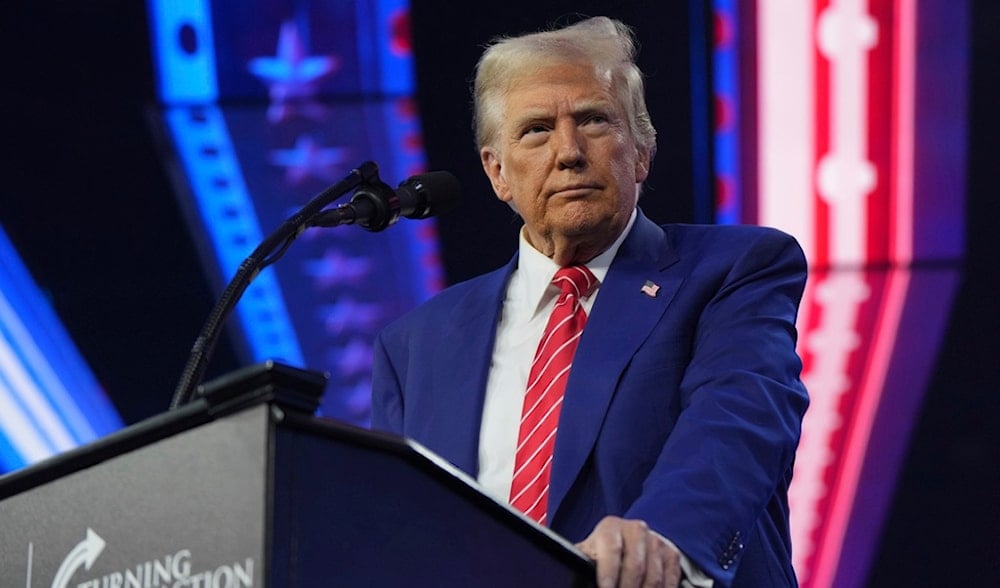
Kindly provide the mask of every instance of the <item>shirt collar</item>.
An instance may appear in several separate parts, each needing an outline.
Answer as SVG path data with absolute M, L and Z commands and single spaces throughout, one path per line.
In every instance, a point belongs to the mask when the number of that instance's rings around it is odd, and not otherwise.
M 519 238 L 519 254 L 517 271 L 518 298 L 530 304 L 536 313 L 545 303 L 549 297 L 555 294 L 555 288 L 549 289 L 550 283 L 560 266 L 533 247 L 525 238 L 525 230 L 522 226 Z M 603 281 L 618 250 L 633 226 L 637 215 L 637 209 L 633 209 L 632 213 L 624 229 L 614 242 L 603 252 L 585 264 L 597 280 L 598 288 Z

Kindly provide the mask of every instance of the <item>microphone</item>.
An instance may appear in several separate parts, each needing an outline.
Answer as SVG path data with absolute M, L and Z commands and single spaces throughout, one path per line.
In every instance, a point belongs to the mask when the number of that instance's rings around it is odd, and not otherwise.
M 450 209 L 458 202 L 461 190 L 457 177 L 446 171 L 435 171 L 413 176 L 405 180 L 394 190 L 376 177 L 362 184 L 356 191 L 350 202 L 333 209 L 321 211 L 307 222 L 310 227 L 329 227 L 344 224 L 356 224 L 372 232 L 381 231 L 395 223 L 401 217 L 416 219 L 425 219 Z

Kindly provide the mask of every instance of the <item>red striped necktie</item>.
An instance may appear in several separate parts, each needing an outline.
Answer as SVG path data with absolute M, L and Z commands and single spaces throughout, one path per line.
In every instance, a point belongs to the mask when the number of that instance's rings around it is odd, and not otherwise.
M 511 504 L 541 524 L 545 525 L 552 458 L 561 404 L 576 348 L 587 318 L 580 301 L 581 297 L 588 296 L 597 284 L 597 280 L 585 266 L 568 266 L 557 271 L 552 282 L 561 292 L 549 318 L 531 366 L 522 411 L 510 498 Z

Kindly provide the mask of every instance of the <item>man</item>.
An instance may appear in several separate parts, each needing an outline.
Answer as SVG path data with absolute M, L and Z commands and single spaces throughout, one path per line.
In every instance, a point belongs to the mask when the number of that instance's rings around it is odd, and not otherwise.
M 476 129 L 483 167 L 497 195 L 523 218 L 519 252 L 506 267 L 452 287 L 383 331 L 376 344 L 373 392 L 373 426 L 411 437 L 477 478 L 487 489 L 574 542 L 596 562 L 599 586 L 648 586 L 787 586 L 797 584 L 790 563 L 786 494 L 807 397 L 800 382 L 794 322 L 805 279 L 805 261 L 795 241 L 778 231 L 755 227 L 656 226 L 636 208 L 655 150 L 655 132 L 644 104 L 642 76 L 635 64 L 631 30 L 614 20 L 595 18 L 558 30 L 502 40 L 492 45 L 479 61 L 475 84 Z M 544 414 L 553 428 L 528 457 L 522 457 L 540 424 L 527 424 L 539 373 L 561 360 L 542 358 L 546 346 L 570 351 L 570 363 L 540 387 L 559 390 Z M 549 281 L 568 272 L 584 274 L 584 281 L 562 293 Z M 553 345 L 549 321 L 584 326 Z M 538 453 L 542 462 L 526 483 L 521 474 Z M 529 486 L 534 498 L 518 504 Z

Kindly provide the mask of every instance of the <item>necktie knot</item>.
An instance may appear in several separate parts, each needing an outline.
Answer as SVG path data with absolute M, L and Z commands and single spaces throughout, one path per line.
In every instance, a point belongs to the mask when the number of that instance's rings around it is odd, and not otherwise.
M 553 277 L 552 284 L 560 288 L 562 295 L 570 294 L 578 298 L 585 297 L 589 295 L 597 285 L 597 279 L 586 266 L 580 265 L 573 265 L 560 268 Z

